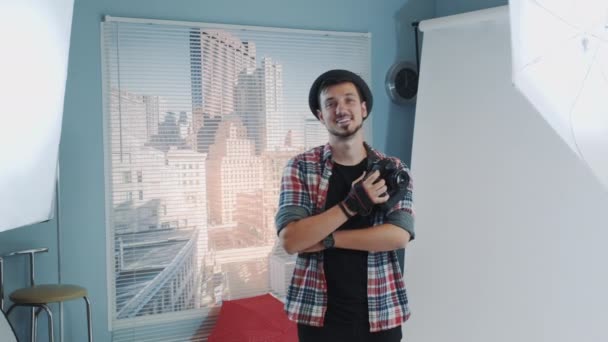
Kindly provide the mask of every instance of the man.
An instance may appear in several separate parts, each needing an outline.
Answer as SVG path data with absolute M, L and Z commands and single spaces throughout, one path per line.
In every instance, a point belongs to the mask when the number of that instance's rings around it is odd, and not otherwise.
M 329 144 L 315 148 L 291 159 L 284 170 L 276 222 L 280 241 L 288 254 L 298 253 L 295 269 L 287 295 L 285 308 L 289 318 L 298 323 L 298 334 L 301 342 L 345 341 L 390 342 L 401 340 L 401 324 L 409 318 L 406 291 L 396 251 L 405 247 L 414 236 L 413 224 L 412 185 L 408 183 L 406 191 L 391 208 L 381 210 L 380 205 L 388 201 L 387 184 L 378 171 L 368 172 L 370 164 L 386 157 L 365 143 L 362 127 L 372 108 L 373 98 L 369 87 L 359 76 L 347 70 L 330 70 L 316 78 L 309 93 L 309 105 L 312 112 L 329 132 Z M 402 162 L 395 158 L 390 158 L 402 172 L 409 172 Z

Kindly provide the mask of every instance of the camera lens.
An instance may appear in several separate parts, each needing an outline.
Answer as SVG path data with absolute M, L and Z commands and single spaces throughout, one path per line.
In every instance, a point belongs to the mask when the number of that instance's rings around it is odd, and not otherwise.
M 395 175 L 395 182 L 397 186 L 407 186 L 408 181 L 409 177 L 403 172 L 397 172 Z

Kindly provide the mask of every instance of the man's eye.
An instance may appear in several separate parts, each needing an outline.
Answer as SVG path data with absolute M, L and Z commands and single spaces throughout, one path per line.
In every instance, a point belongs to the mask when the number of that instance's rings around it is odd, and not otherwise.
M 325 106 L 327 108 L 331 108 L 336 104 L 332 103 L 326 103 Z

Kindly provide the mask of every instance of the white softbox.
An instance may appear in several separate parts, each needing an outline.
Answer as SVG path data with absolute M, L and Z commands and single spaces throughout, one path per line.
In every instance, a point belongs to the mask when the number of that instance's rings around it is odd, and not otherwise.
M 0 5 L 0 45 L 3 49 L 0 58 L 0 231 L 48 220 L 52 214 L 60 135 L 68 62 L 69 44 L 74 0 L 1 0 Z
M 513 79 L 516 86 L 535 107 L 574 152 L 586 163 L 601 182 L 608 188 L 608 0 L 509 0 L 511 29 L 513 72 Z

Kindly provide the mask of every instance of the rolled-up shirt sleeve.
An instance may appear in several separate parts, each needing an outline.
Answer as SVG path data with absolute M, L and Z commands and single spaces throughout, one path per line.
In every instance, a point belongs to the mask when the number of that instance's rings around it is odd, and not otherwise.
M 409 181 L 406 192 L 401 200 L 400 200 L 387 212 L 385 222 L 402 228 L 410 233 L 410 241 L 415 238 L 414 222 L 413 189 L 413 183 L 410 170 L 400 160 L 395 158 L 400 168 L 407 173 L 409 177 Z
M 312 212 L 312 205 L 307 186 L 305 182 L 304 172 L 301 168 L 301 164 L 295 159 L 290 159 L 284 169 L 282 176 L 280 190 L 278 209 L 275 218 L 275 222 L 277 234 L 290 223 L 301 219 L 310 216 Z

